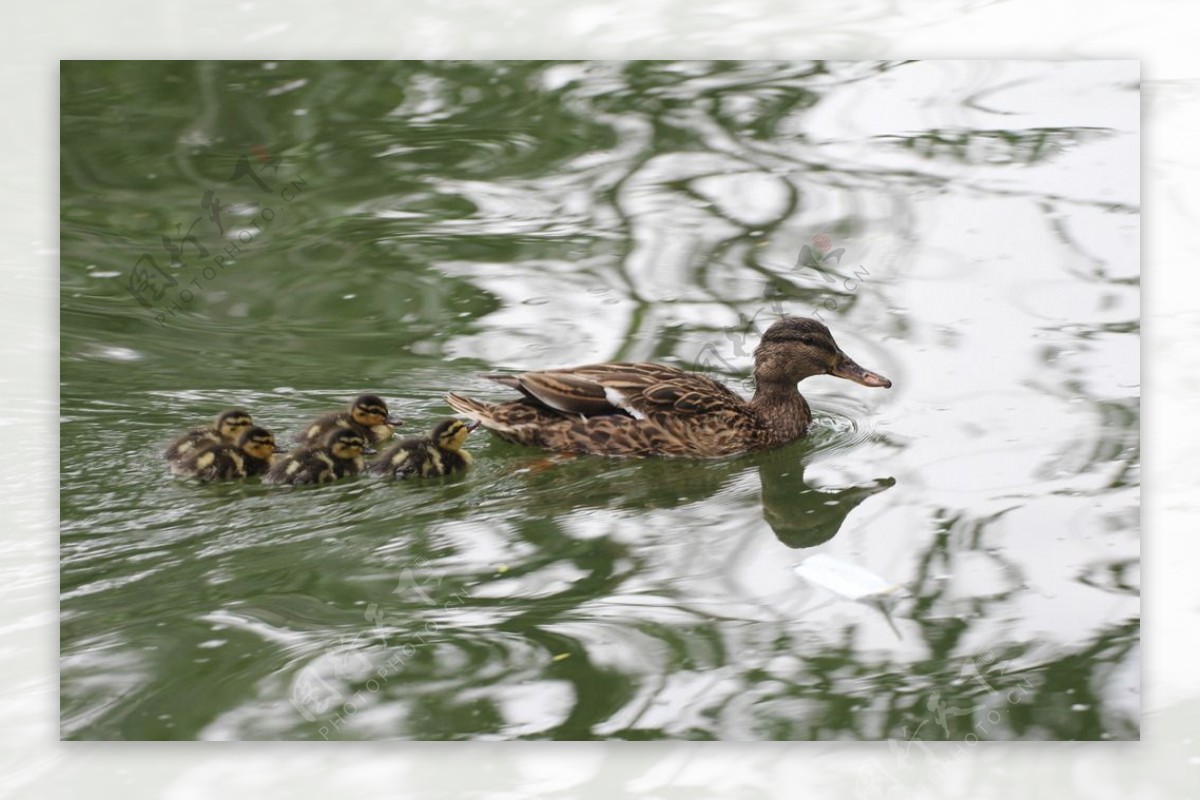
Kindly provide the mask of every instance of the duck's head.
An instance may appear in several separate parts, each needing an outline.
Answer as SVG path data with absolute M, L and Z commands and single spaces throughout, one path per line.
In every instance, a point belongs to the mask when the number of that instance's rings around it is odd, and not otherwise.
M 349 412 L 352 419 L 359 425 L 369 429 L 383 425 L 398 426 L 402 424 L 404 420 L 390 417 L 387 405 L 380 396 L 372 394 L 359 395 L 351 404 Z
M 345 428 L 333 430 L 327 437 L 324 444 L 326 449 L 336 458 L 346 460 L 353 460 L 362 456 L 367 445 L 365 438 L 357 431 Z
M 253 423 L 251 416 L 248 412 L 242 409 L 235 408 L 223 411 L 216 419 L 213 427 L 226 442 L 237 443 L 244 432 L 252 427 Z
M 438 424 L 433 430 L 431 437 L 436 446 L 441 449 L 456 452 L 460 450 L 471 432 L 478 426 L 478 422 L 468 422 L 456 419 L 448 419 Z
M 278 449 L 272 432 L 267 429 L 255 426 L 247 429 L 237 439 L 238 448 L 254 458 L 270 462 Z
M 880 374 L 864 369 L 838 347 L 827 327 L 815 319 L 799 317 L 784 317 L 766 330 L 755 352 L 755 379 L 758 384 L 794 384 L 809 376 L 827 374 L 850 380 L 867 387 L 891 388 L 891 381 Z

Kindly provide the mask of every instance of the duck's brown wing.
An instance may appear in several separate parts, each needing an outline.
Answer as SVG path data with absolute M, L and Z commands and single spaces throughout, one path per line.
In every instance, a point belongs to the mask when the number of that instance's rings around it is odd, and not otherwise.
M 649 363 L 603 363 L 564 369 L 522 373 L 511 375 L 491 375 L 487 377 L 523 392 L 528 397 L 556 411 L 566 414 L 589 416 L 619 414 L 642 419 L 665 413 L 683 415 L 710 413 L 741 406 L 744 401 L 725 386 L 705 376 L 668 366 Z

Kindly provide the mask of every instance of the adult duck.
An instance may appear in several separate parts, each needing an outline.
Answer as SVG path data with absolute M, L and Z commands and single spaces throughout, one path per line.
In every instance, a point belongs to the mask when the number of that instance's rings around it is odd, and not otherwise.
M 812 419 L 810 407 L 796 387 L 799 381 L 814 375 L 834 375 L 868 387 L 891 388 L 891 381 L 858 365 L 838 347 L 827 327 L 812 318 L 786 317 L 768 327 L 754 353 L 756 393 L 748 401 L 710 377 L 668 366 L 650 363 L 608 363 L 553 370 L 486 376 L 523 393 L 521 399 L 494 404 L 451 393 L 445 396 L 451 407 L 508 441 L 554 451 L 616 456 L 724 457 L 781 446 L 805 436 Z

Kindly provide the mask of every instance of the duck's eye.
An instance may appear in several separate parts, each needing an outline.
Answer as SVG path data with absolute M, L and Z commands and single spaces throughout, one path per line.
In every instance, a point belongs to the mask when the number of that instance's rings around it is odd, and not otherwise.
M 818 335 L 810 334 L 806 334 L 801 337 L 801 341 L 805 344 L 815 349 L 831 352 L 834 350 L 831 341 Z

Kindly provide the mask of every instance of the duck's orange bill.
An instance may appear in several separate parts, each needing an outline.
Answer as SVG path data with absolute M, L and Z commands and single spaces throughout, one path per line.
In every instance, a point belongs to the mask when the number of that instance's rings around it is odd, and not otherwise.
M 841 362 L 831 370 L 831 374 L 868 387 L 890 388 L 893 384 L 890 380 L 880 374 L 869 371 L 863 368 L 851 359 L 843 355 Z

